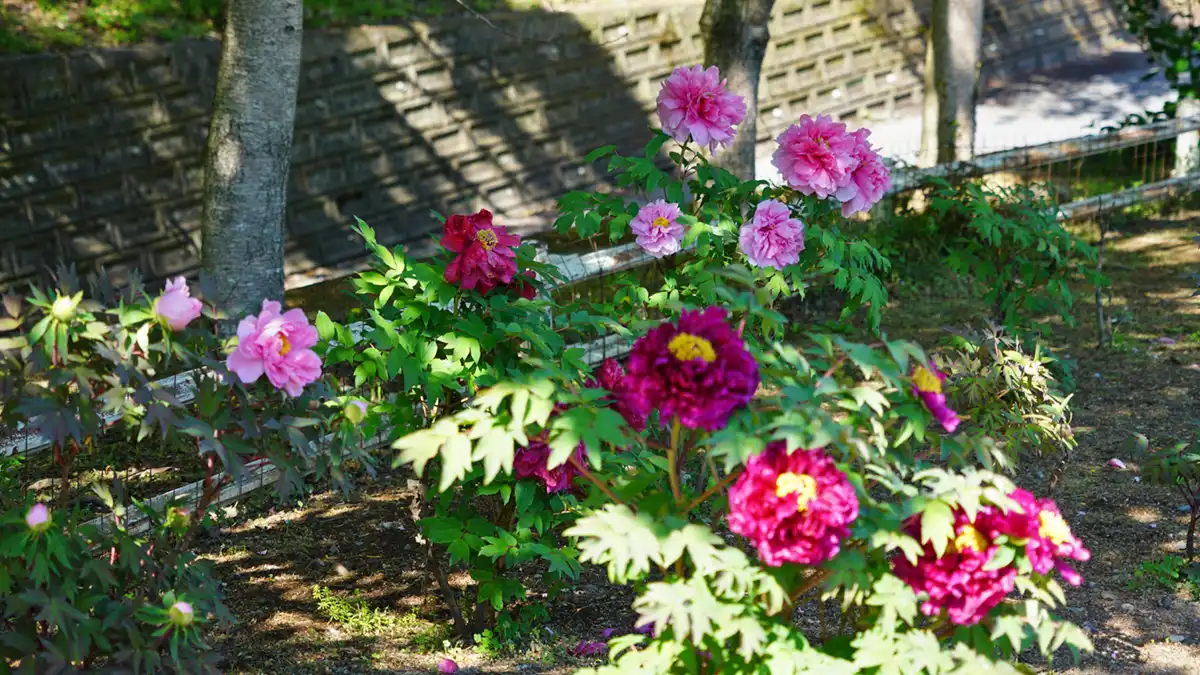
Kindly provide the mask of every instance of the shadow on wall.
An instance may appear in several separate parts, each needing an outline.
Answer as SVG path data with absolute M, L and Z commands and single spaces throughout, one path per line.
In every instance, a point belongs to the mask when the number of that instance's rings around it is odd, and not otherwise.
M 357 215 L 373 225 L 384 242 L 409 244 L 416 255 L 430 251 L 437 222 L 431 212 L 450 213 L 486 207 L 517 231 L 544 224 L 560 193 L 598 180 L 581 158 L 594 147 L 615 141 L 624 149 L 641 146 L 649 137 L 646 112 L 617 71 L 614 54 L 574 15 L 534 9 L 490 14 L 500 31 L 469 15 L 427 23 L 306 34 L 289 189 L 287 259 L 289 272 L 304 272 L 309 279 L 332 275 L 363 257 L 363 246 L 348 226 Z M 119 281 L 136 267 L 150 280 L 197 270 L 204 151 L 219 45 L 212 41 L 186 41 L 164 46 L 4 58 L 0 70 L 16 84 L 0 94 L 0 167 L 0 287 L 18 285 L 40 276 L 59 259 L 75 260 L 83 270 L 108 266 Z M 595 17 L 601 29 L 626 21 L 626 13 Z

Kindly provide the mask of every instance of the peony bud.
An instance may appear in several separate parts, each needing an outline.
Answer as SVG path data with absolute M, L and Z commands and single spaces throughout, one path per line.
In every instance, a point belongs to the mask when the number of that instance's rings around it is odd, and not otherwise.
M 75 316 L 75 312 L 81 298 L 80 294 L 75 296 L 59 296 L 52 305 L 51 312 L 53 317 L 59 321 L 64 322 L 68 322 Z
M 445 658 L 438 664 L 438 672 L 447 674 L 458 673 L 459 668 L 456 662 L 449 658 Z
M 170 607 L 168 612 L 171 623 L 178 627 L 185 627 L 191 624 L 194 618 L 194 611 L 190 603 L 183 601 L 178 601 Z
M 366 402 L 361 400 L 352 400 L 345 406 L 344 411 L 345 417 L 353 424 L 359 424 L 364 420 L 368 410 L 368 406 Z
M 25 519 L 29 529 L 36 533 L 45 532 L 51 525 L 51 519 L 49 510 L 43 503 L 38 503 L 33 506 L 27 514 Z

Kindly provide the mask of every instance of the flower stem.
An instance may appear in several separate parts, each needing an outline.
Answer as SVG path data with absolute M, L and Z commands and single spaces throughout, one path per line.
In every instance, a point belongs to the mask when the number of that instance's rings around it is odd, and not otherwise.
M 723 489 L 740 475 L 740 472 L 735 471 L 727 475 L 711 487 L 698 497 L 691 501 L 684 510 L 690 512 L 715 494 Z
M 580 473 L 583 477 L 591 482 L 595 485 L 608 497 L 615 503 L 627 506 L 623 500 L 616 496 L 609 486 L 599 479 L 586 467 L 585 463 L 579 461 L 573 456 L 568 460 Z
M 671 443 L 667 453 L 669 478 L 672 493 L 677 505 L 683 502 L 679 482 L 677 461 L 678 457 L 678 448 L 681 426 L 678 416 L 673 419 L 671 438 Z
M 830 576 L 830 572 L 826 570 L 820 570 L 808 576 L 797 590 L 792 593 L 790 598 L 793 605 L 797 600 L 810 590 Z

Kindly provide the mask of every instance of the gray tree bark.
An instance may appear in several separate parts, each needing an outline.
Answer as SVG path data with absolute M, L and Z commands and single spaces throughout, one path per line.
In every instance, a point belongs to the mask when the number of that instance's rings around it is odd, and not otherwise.
M 982 42 L 984 0 L 934 0 L 926 57 L 926 87 L 923 112 L 921 164 L 925 166 L 968 159 L 974 156 L 975 130 L 975 113 Z
M 241 316 L 258 310 L 264 298 L 282 299 L 284 288 L 284 221 L 302 43 L 302 0 L 229 0 L 205 161 L 205 180 L 202 223 L 202 263 L 214 278 L 218 305 L 231 318 L 222 325 L 229 331 Z
M 706 0 L 701 20 L 701 30 L 705 40 L 704 64 L 717 66 L 728 83 L 729 90 L 745 98 L 748 113 L 739 127 L 730 148 L 722 152 L 719 159 L 722 166 L 744 180 L 755 179 L 757 128 L 756 124 L 758 91 L 762 64 L 769 38 L 768 24 L 775 0 Z

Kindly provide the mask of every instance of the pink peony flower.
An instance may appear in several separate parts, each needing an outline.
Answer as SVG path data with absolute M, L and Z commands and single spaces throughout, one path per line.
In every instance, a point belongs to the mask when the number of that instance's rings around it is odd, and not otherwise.
M 260 314 L 244 317 L 238 325 L 238 345 L 225 361 L 230 371 L 236 374 L 243 384 L 252 384 L 265 373 L 271 384 L 292 397 L 299 396 L 305 386 L 321 376 L 322 361 L 311 348 L 318 342 L 318 334 L 301 309 L 293 309 L 281 314 L 281 303 L 264 299 Z
M 608 390 L 611 395 L 605 398 L 612 402 L 612 408 L 620 414 L 633 429 L 640 432 L 646 427 L 646 413 L 639 408 L 633 398 L 633 393 L 630 387 L 631 381 L 627 377 L 625 371 L 615 359 L 610 358 L 605 360 L 594 378 L 585 382 L 585 386 L 592 388 L 600 388 Z
M 743 120 L 747 111 L 743 98 L 727 90 L 725 81 L 720 79 L 720 72 L 715 66 L 704 69 L 699 64 L 690 68 L 678 67 L 663 83 L 657 99 L 657 110 L 664 132 L 680 143 L 686 142 L 690 137 L 702 146 L 708 146 L 711 152 L 715 152 L 718 145 L 723 146 L 731 142 L 736 132 L 733 127 Z
M 842 540 L 849 536 L 849 526 L 858 516 L 858 501 L 854 490 L 848 479 L 821 450 L 798 450 L 788 453 L 784 441 L 774 441 L 763 452 L 751 458 L 730 491 L 728 523 L 731 531 L 747 538 L 755 545 L 763 562 L 772 567 L 787 563 L 818 565 L 837 555 Z
M 42 503 L 37 503 L 28 510 L 25 520 L 29 529 L 35 533 L 39 533 L 49 529 L 52 523 L 50 513 L 48 507 Z
M 834 196 L 842 202 L 841 213 L 847 217 L 855 213 L 867 211 L 883 197 L 891 187 L 891 179 L 890 172 L 879 155 L 867 140 L 870 133 L 867 129 L 859 129 L 851 135 L 856 143 L 854 153 L 855 165 L 848 175 L 845 184 L 838 189 Z
M 961 422 L 955 411 L 948 407 L 946 397 L 942 390 L 942 386 L 947 376 L 939 370 L 934 363 L 930 362 L 928 368 L 919 365 L 915 370 L 912 377 L 914 394 L 921 398 L 927 408 L 948 433 L 953 433 Z
M 453 660 L 449 658 L 445 658 L 438 664 L 438 673 L 449 674 L 457 673 L 459 670 L 457 663 Z
M 1085 562 L 1090 559 L 1090 552 L 1073 533 L 1055 503 L 1049 499 L 1037 500 L 1034 495 L 1024 489 L 1017 489 L 1009 496 L 1019 504 L 1020 510 L 1010 510 L 1002 516 L 999 532 L 1007 535 L 1018 545 L 1023 543 L 1034 572 L 1045 575 L 1056 569 L 1066 582 L 1077 587 L 1082 581 L 1081 575 L 1065 561 L 1070 560 Z
M 684 310 L 677 324 L 667 322 L 653 329 L 635 343 L 628 362 L 630 400 L 633 406 L 646 414 L 657 408 L 663 426 L 676 416 L 684 427 L 712 431 L 724 427 L 731 414 L 748 403 L 755 393 L 759 380 L 757 364 L 746 349 L 743 339 L 726 324 L 726 311 L 718 306 L 702 310 Z
M 160 317 L 166 321 L 171 330 L 176 331 L 183 330 L 192 321 L 201 315 L 202 304 L 200 300 L 191 298 L 188 284 L 182 275 L 166 283 L 163 294 L 154 301 L 154 312 Z
M 769 267 L 781 270 L 788 266 L 798 262 L 800 253 L 804 248 L 804 227 L 800 220 L 791 217 L 789 207 L 777 201 L 768 199 L 761 202 L 757 205 L 753 218 L 741 227 L 739 241 L 741 249 L 751 264 L 756 267 Z
M 452 215 L 445 223 L 441 244 L 448 250 L 458 254 L 445 270 L 444 277 L 447 282 L 458 285 L 465 290 L 477 289 L 481 294 L 485 294 L 497 286 L 511 284 L 517 271 L 515 247 L 520 244 L 520 236 L 508 234 L 506 228 L 492 224 L 492 213 L 486 209 L 472 215 Z
M 640 246 L 654 257 L 659 258 L 676 253 L 680 250 L 680 243 L 685 233 L 685 227 L 676 220 L 682 215 L 678 205 L 662 200 L 656 200 L 643 206 L 631 222 L 631 228 L 636 237 L 636 241 Z
M 823 199 L 833 195 L 849 181 L 851 172 L 855 169 L 859 161 L 856 152 L 858 144 L 854 136 L 848 133 L 844 124 L 834 123 L 830 117 L 821 115 L 814 119 L 807 115 L 802 115 L 799 125 L 790 125 L 777 139 L 779 145 L 773 156 L 773 164 L 778 168 L 788 185 L 806 195 L 814 194 Z
M 996 509 L 987 506 L 981 507 L 973 522 L 961 508 L 955 511 L 954 540 L 949 543 L 942 556 L 938 557 L 931 543 L 926 543 L 922 554 L 914 565 L 902 555 L 893 561 L 893 572 L 917 592 L 926 594 L 920 609 L 928 616 L 936 616 L 945 611 L 950 621 L 957 625 L 972 625 L 978 622 L 1014 588 L 1018 570 L 1011 564 L 995 569 L 986 569 L 999 549 L 992 537 L 998 526 Z M 905 528 L 909 534 L 921 540 L 921 517 L 917 515 L 907 521 Z

